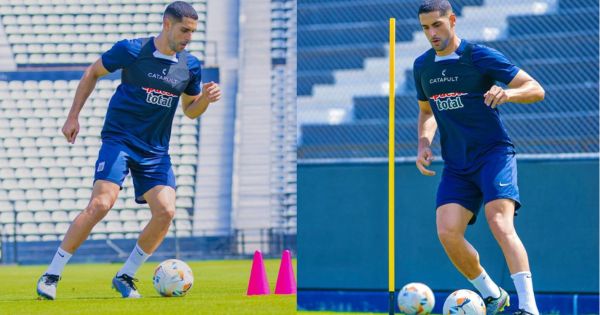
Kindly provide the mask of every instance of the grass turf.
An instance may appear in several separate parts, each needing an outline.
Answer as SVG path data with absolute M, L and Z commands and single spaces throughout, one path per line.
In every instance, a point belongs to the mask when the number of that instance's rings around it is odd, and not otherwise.
M 144 296 L 140 299 L 124 299 L 111 288 L 111 280 L 122 264 L 67 264 L 58 288 L 56 301 L 37 300 L 35 288 L 38 278 L 45 270 L 47 266 L 0 266 L 0 277 L 2 284 L 0 291 L 0 314 L 169 314 L 296 314 L 296 296 L 275 295 L 257 296 L 246 296 L 251 260 L 235 260 L 233 261 L 211 261 L 187 262 L 193 270 L 195 279 L 194 285 L 185 297 L 177 298 L 165 298 L 158 295 L 152 285 L 152 274 L 157 262 L 149 262 L 142 266 L 136 275 L 141 280 L 137 283 L 139 292 Z M 265 260 L 265 265 L 272 293 L 274 290 L 280 260 Z

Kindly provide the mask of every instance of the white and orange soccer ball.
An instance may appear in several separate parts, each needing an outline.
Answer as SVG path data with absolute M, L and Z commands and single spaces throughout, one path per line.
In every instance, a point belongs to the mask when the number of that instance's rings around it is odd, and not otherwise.
M 484 302 L 480 296 L 476 293 L 472 291 L 464 289 L 462 289 L 454 292 L 447 298 L 443 306 L 443 314 L 446 315 L 454 314 L 461 315 L 486 315 L 486 308 Z
M 159 294 L 166 297 L 179 296 L 184 296 L 191 288 L 194 281 L 194 277 L 191 268 L 183 261 L 175 259 L 168 259 L 158 265 L 154 272 L 153 281 L 153 285 Z
M 426 285 L 422 283 L 418 283 L 410 283 L 404 286 L 400 291 L 398 295 L 398 305 L 401 312 L 408 315 L 422 315 L 429 314 L 433 309 L 435 302 L 434 296 L 432 290 Z

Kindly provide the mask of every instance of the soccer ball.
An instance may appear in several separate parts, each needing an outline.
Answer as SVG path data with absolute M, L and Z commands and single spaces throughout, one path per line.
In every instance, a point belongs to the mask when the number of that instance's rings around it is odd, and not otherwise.
M 398 295 L 398 304 L 400 311 L 408 315 L 420 315 L 429 314 L 433 308 L 435 302 L 433 292 L 429 287 L 422 283 L 409 283 L 401 289 Z
M 446 315 L 452 314 L 467 315 L 486 315 L 486 308 L 484 303 L 481 297 L 476 293 L 469 290 L 463 289 L 453 292 L 445 301 L 443 308 L 443 314 Z
M 175 296 L 184 296 L 189 291 L 193 284 L 194 278 L 191 268 L 183 261 L 175 259 L 170 259 L 164 261 L 158 265 L 154 272 L 153 279 L 153 284 L 156 290 L 160 295 L 168 297 Z

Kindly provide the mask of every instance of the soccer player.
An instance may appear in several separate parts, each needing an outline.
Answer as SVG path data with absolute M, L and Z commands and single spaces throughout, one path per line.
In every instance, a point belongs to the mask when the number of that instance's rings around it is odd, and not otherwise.
M 57 285 L 65 265 L 93 228 L 108 212 L 114 205 L 125 177 L 131 170 L 137 203 L 148 203 L 153 216 L 141 233 L 128 259 L 112 280 L 113 287 L 125 298 L 139 298 L 140 296 L 134 283 L 136 271 L 156 249 L 165 237 L 175 212 L 176 184 L 168 152 L 172 123 L 180 97 L 184 114 L 192 119 L 202 115 L 210 104 L 219 100 L 221 96 L 220 87 L 212 81 L 201 85 L 200 61 L 185 50 L 197 26 L 198 15 L 190 4 L 180 1 L 169 4 L 164 12 L 162 31 L 157 37 L 143 38 L 119 41 L 86 70 L 78 86 L 70 112 L 62 129 L 64 135 L 69 143 L 74 143 L 80 128 L 78 121 L 78 116 L 86 100 L 93 90 L 99 78 L 122 68 L 121 82 L 110 101 L 101 135 L 102 144 L 95 167 L 95 175 L 92 195 L 89 204 L 73 221 L 47 270 L 38 281 L 37 292 L 41 298 L 55 299 Z
M 499 51 L 461 39 L 455 33 L 456 17 L 449 2 L 445 0 L 427 0 L 420 5 L 418 13 L 421 26 L 432 48 L 417 58 L 414 64 L 414 75 L 420 112 L 418 118 L 418 152 L 416 166 L 423 175 L 432 176 L 436 173 L 428 169 L 433 157 L 430 147 L 436 130 L 439 125 L 444 166 L 436 198 L 436 217 L 437 233 L 442 245 L 453 264 L 474 286 L 483 296 L 487 309 L 487 314 L 496 314 L 509 304 L 509 295 L 494 282 L 481 265 L 478 253 L 464 237 L 467 226 L 474 223 L 483 202 L 485 215 L 491 230 L 503 252 L 518 294 L 519 309 L 515 314 L 539 314 L 534 297 L 530 268 L 526 251 L 515 230 L 513 220 L 520 206 L 514 145 L 511 141 L 501 120 L 497 107 L 505 103 L 530 103 L 544 100 L 544 90 L 531 76 L 511 63 Z M 496 81 L 506 84 L 506 89 L 496 85 Z

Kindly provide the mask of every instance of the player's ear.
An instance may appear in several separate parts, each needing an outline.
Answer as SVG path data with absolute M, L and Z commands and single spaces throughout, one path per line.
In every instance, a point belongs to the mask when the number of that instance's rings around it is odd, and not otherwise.
M 455 27 L 456 21 L 456 15 L 454 13 L 450 13 L 449 17 L 450 25 L 451 27 Z
M 169 16 L 165 15 L 163 18 L 163 30 L 167 31 L 171 28 L 172 22 Z

